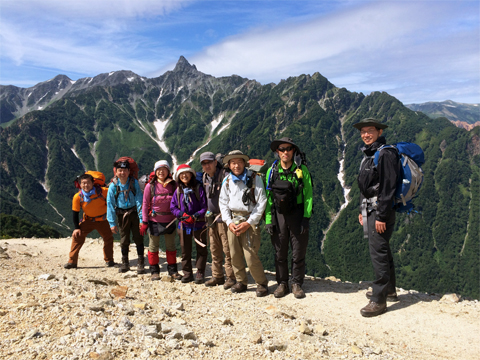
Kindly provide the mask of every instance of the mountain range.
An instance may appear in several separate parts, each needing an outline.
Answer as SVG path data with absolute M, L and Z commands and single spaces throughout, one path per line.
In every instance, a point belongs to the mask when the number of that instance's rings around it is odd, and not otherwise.
M 450 100 L 448 100 L 441 102 L 429 102 L 418 104 L 407 104 L 405 106 L 414 111 L 420 111 L 433 118 L 445 117 L 457 126 L 465 129 L 470 130 L 477 126 L 480 126 L 480 104 L 468 104 L 455 102 Z
M 362 143 L 357 130 L 351 125 L 366 117 L 377 118 L 390 126 L 385 132 L 388 142 L 409 141 L 419 144 L 426 152 L 425 179 L 416 204 L 417 213 L 399 214 L 391 243 L 397 268 L 397 286 L 433 292 L 455 292 L 479 298 L 480 180 L 480 126 L 469 131 L 455 126 L 445 118 L 433 119 L 419 111 L 411 110 L 386 92 L 374 92 L 367 96 L 335 86 L 319 73 L 297 76 L 266 85 L 235 75 L 217 78 L 200 71 L 181 56 L 174 69 L 156 78 L 145 78 L 128 71 L 118 71 L 74 81 L 62 75 L 27 89 L 8 86 L 0 86 L 1 122 L 9 125 L 0 130 L 1 147 L 0 188 L 1 212 L 34 224 L 47 225 L 64 236 L 72 232 L 71 199 L 75 192 L 73 180 L 87 169 L 97 169 L 112 178 L 112 164 L 119 156 L 131 156 L 138 162 L 141 173 L 149 173 L 158 159 L 166 159 L 175 165 L 187 162 L 200 171 L 198 156 L 202 151 L 227 152 L 237 148 L 253 158 L 261 158 L 272 164 L 274 157 L 268 146 L 274 139 L 285 136 L 293 138 L 307 154 L 308 166 L 314 180 L 314 207 L 307 254 L 307 274 L 324 277 L 331 275 L 350 281 L 373 280 L 373 272 L 358 217 L 359 194 L 356 177 L 362 156 L 360 149 Z M 267 234 L 263 233 L 260 254 L 266 269 L 274 269 L 273 250 Z

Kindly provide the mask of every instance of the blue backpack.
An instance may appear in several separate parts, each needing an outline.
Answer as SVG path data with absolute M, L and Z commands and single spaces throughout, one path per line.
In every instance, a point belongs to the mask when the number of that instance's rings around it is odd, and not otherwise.
M 412 201 L 418 194 L 418 192 L 423 182 L 424 174 L 421 167 L 425 162 L 424 153 L 420 146 L 414 143 L 404 142 L 401 142 L 390 145 L 385 145 L 379 148 L 374 157 L 374 162 L 375 166 L 378 166 L 379 151 L 386 148 L 392 148 L 396 149 L 402 165 L 401 170 L 397 184 L 397 188 L 395 193 L 394 206 L 397 212 L 410 212 L 413 207 Z

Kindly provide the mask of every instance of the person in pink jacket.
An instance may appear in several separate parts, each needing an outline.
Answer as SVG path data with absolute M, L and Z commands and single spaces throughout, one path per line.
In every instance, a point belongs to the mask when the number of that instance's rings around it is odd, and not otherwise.
M 170 204 L 176 188 L 176 183 L 172 178 L 168 161 L 164 160 L 155 162 L 154 171 L 155 176 L 145 186 L 143 199 L 142 216 L 143 223 L 140 231 L 142 236 L 149 230 L 149 239 L 148 260 L 150 265 L 151 277 L 152 281 L 160 279 L 159 254 L 158 256 L 159 248 L 160 234 L 165 237 L 166 248 L 167 268 L 168 274 L 178 281 L 182 276 L 178 273 L 177 266 L 175 239 L 176 217 L 170 212 Z

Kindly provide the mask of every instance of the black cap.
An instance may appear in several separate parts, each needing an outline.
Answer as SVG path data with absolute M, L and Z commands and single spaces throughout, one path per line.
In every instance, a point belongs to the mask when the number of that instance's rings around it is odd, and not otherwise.
M 299 147 L 294 143 L 292 139 L 287 137 L 283 137 L 283 138 L 275 140 L 270 144 L 270 149 L 274 152 L 276 151 L 281 144 L 287 143 L 295 147 L 296 151 L 299 152 Z
M 116 162 L 116 163 L 115 167 L 118 168 L 130 169 L 130 163 L 127 161 L 124 161 L 120 162 Z
M 389 127 L 378 120 L 373 118 L 366 118 L 364 119 L 363 119 L 359 122 L 353 125 L 356 129 L 360 130 L 364 127 L 371 126 L 373 126 L 379 129 L 385 129 Z

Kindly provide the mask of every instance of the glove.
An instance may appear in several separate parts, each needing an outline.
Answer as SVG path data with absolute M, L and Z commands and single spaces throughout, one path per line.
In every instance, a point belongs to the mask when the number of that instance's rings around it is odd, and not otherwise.
M 270 236 L 273 236 L 273 234 L 275 230 L 275 226 L 272 224 L 267 224 L 266 223 L 265 228 L 267 232 Z
M 186 213 L 183 213 L 183 215 L 181 215 L 187 219 L 182 220 L 186 223 L 188 224 L 192 224 L 196 221 L 195 220 L 193 217 Z
M 200 215 L 197 211 L 193 216 L 194 219 L 197 220 L 199 219 Z
M 146 223 L 142 223 L 140 230 L 140 234 L 141 236 L 145 236 L 146 232 L 147 234 L 148 224 Z
M 303 234 L 301 235 L 308 233 L 309 226 L 309 222 L 310 218 L 303 218 L 302 221 L 301 225 L 300 234 Z

